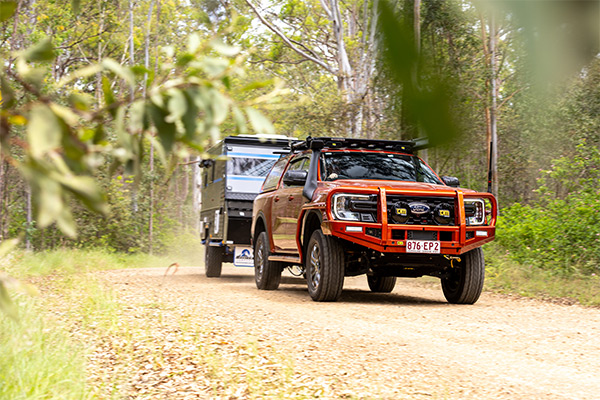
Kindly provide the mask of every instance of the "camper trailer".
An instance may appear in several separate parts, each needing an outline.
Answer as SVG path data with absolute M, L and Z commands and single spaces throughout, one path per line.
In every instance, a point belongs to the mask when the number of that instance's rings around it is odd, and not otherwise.
M 205 272 L 207 277 L 220 277 L 223 262 L 230 262 L 239 267 L 254 267 L 253 252 L 251 246 L 250 235 L 253 201 L 260 191 L 265 178 L 273 165 L 279 158 L 284 149 L 289 147 L 293 139 L 280 135 L 228 136 L 207 151 L 210 156 L 200 161 L 199 166 L 202 170 L 200 225 L 200 235 L 205 248 Z

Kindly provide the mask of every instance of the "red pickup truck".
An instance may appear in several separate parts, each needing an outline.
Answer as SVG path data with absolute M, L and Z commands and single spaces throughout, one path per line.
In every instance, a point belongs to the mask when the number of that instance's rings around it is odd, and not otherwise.
M 264 181 L 261 192 L 254 201 L 251 233 L 254 250 L 255 281 L 259 289 L 269 290 L 278 289 L 284 268 L 297 265 L 307 280 L 309 294 L 314 301 L 336 301 L 342 293 L 344 277 L 365 274 L 372 292 L 392 292 L 398 277 L 419 277 L 428 275 L 440 278 L 444 295 L 449 303 L 472 304 L 478 300 L 484 283 L 485 267 L 482 245 L 494 239 L 497 210 L 496 199 L 490 194 L 459 188 L 458 179 L 450 177 L 441 178 L 424 162 L 414 154 L 419 147 L 416 142 L 334 138 L 308 138 L 292 145 L 290 153 L 281 157 L 274 165 Z

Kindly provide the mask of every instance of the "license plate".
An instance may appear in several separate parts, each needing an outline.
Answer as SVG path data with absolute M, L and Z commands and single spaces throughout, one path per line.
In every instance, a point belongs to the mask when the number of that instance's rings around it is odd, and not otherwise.
M 234 265 L 238 267 L 254 267 L 253 250 L 251 247 L 236 246 L 234 250 Z
M 441 245 L 439 241 L 410 240 L 406 240 L 406 253 L 421 253 L 436 254 L 440 254 Z

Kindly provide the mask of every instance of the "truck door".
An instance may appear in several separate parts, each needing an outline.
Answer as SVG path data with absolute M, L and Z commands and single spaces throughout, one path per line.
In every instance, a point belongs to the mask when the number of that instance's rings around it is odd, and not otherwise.
M 271 217 L 274 247 L 276 252 L 291 253 L 298 253 L 296 239 L 297 223 L 301 208 L 305 201 L 302 194 L 303 189 L 303 185 L 284 185 L 283 180 L 273 199 Z M 309 156 L 305 155 L 302 155 L 292 160 L 284 173 L 290 170 L 308 171 L 308 167 L 310 162 Z

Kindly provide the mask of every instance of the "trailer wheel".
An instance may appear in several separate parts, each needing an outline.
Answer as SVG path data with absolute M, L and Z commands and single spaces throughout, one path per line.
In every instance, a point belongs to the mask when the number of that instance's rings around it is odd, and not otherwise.
M 341 245 L 337 239 L 323 234 L 320 229 L 313 232 L 308 244 L 305 258 L 306 262 L 305 268 L 309 294 L 314 301 L 334 301 L 338 300 L 342 293 L 344 278 L 344 253 Z
M 446 277 L 441 279 L 441 282 L 444 295 L 448 302 L 454 304 L 473 304 L 478 300 L 483 288 L 485 273 L 485 264 L 483 252 L 482 248 L 477 248 L 466 253 L 462 256 L 463 260 L 450 270 L 450 274 Z
M 206 277 L 220 277 L 222 269 L 223 249 L 222 247 L 209 246 L 207 243 L 205 250 L 205 273 Z
M 388 293 L 392 292 L 395 286 L 397 278 L 394 276 L 374 276 L 368 275 L 367 279 L 370 290 L 375 293 Z
M 283 263 L 279 262 L 269 261 L 270 251 L 267 233 L 263 231 L 258 236 L 254 250 L 255 282 L 258 289 L 263 290 L 276 290 L 279 286 L 283 269 Z

